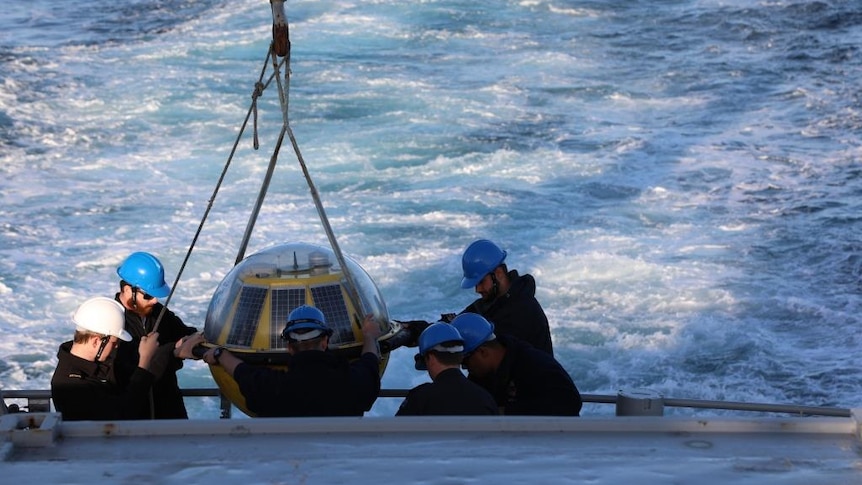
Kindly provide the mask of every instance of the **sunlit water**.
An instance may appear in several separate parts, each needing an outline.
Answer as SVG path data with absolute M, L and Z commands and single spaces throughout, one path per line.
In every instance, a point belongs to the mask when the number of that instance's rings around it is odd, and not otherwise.
M 862 6 L 850 1 L 685 0 L 681 1 L 297 1 L 287 2 L 291 31 L 290 123 L 341 247 L 375 279 L 394 319 L 429 319 L 463 308 L 475 295 L 460 288 L 460 253 L 476 237 L 492 238 L 509 251 L 509 266 L 537 277 L 539 298 L 549 316 L 557 355 L 584 393 L 613 394 L 621 389 L 649 388 L 671 397 L 853 407 L 862 402 L 860 366 L 860 167 Z M 70 314 L 83 298 L 116 292 L 115 267 L 130 251 L 147 250 L 161 257 L 173 282 L 202 220 L 252 99 L 271 37 L 271 9 L 266 1 L 68 1 L 14 1 L 0 12 L 0 292 L 0 389 L 47 389 L 58 344 L 71 336 Z M 170 306 L 189 323 L 201 327 L 212 292 L 234 263 L 282 121 L 274 85 L 259 102 L 260 151 L 254 152 L 248 128 L 177 286 Z M 286 143 L 247 250 L 248 254 L 285 240 L 328 243 L 292 148 Z M 412 348 L 394 351 L 382 385 L 406 389 L 428 379 L 412 367 Z M 207 366 L 190 361 L 180 375 L 184 387 L 213 386 Z M 189 403 L 194 416 L 215 416 L 216 401 Z M 399 401 L 381 398 L 371 413 L 392 415 Z M 587 404 L 583 414 L 613 412 L 608 407 Z

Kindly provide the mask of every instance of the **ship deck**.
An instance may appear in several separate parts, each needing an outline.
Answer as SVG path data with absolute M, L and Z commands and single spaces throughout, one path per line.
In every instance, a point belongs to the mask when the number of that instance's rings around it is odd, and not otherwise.
M 0 416 L 0 467 L 5 483 L 207 483 L 230 484 L 285 483 L 310 484 L 337 483 L 583 483 L 598 484 L 643 483 L 750 484 L 841 484 L 862 483 L 858 410 L 849 417 L 784 417 L 700 418 L 655 416 L 561 417 L 375 417 L 353 418 L 274 418 L 162 421 L 64 422 L 57 413 L 25 413 Z

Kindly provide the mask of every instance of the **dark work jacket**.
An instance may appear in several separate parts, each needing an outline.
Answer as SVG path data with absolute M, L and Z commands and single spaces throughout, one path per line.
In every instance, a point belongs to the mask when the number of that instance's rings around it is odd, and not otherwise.
M 548 320 L 541 306 L 535 297 L 536 285 L 535 280 L 531 274 L 518 275 L 517 270 L 512 270 L 507 273 L 511 284 L 509 290 L 505 295 L 500 295 L 493 301 L 489 303 L 483 302 L 481 298 L 477 299 L 461 312 L 478 313 L 494 324 L 496 334 L 512 335 L 553 356 L 552 343 Z
M 490 391 L 501 410 L 501 414 L 512 415 L 539 415 L 578 416 L 582 405 L 582 400 L 579 392 L 567 371 L 550 355 L 510 336 L 498 335 L 497 339 L 506 347 L 506 353 L 496 372 L 484 379 L 470 378 Z
M 439 373 L 431 383 L 425 383 L 411 389 L 397 412 L 396 416 L 417 415 L 497 415 L 498 411 L 494 398 L 482 387 L 470 381 L 456 368 L 450 368 Z
M 350 362 L 346 359 L 326 351 L 311 350 L 299 352 L 291 357 L 289 370 L 285 371 L 242 363 L 237 366 L 233 376 L 245 400 L 248 409 L 260 417 L 362 416 L 373 405 L 380 391 L 380 377 L 377 357 L 371 353 L 365 353 L 357 360 Z
M 160 345 L 151 362 L 150 371 L 157 377 L 152 387 L 152 399 L 154 410 L 152 416 L 156 419 L 184 419 L 188 417 L 181 391 L 178 384 L 177 371 L 183 367 L 183 360 L 173 356 L 173 351 L 178 340 L 197 331 L 194 327 L 187 326 L 171 310 L 166 310 L 158 328 Z M 124 343 L 118 347 L 117 359 L 124 364 L 118 368 L 117 378 L 121 385 L 125 384 L 131 376 L 126 373 L 121 373 L 119 369 L 133 369 L 137 364 L 139 357 L 138 348 L 141 337 L 150 333 L 163 307 L 162 303 L 157 303 L 147 318 L 145 327 L 140 316 L 129 310 L 125 310 L 125 328 L 132 336 L 132 341 Z M 151 418 L 151 412 L 149 404 L 140 418 Z
M 61 413 L 64 420 L 123 420 L 140 418 L 147 407 L 149 390 L 154 378 L 151 373 L 136 366 L 130 377 L 128 385 L 124 388 L 117 384 L 114 379 L 111 365 L 113 356 L 100 364 L 82 359 L 70 353 L 72 341 L 61 344 L 58 353 L 58 363 L 51 381 L 51 393 L 56 410 Z M 121 341 L 120 346 L 127 343 Z

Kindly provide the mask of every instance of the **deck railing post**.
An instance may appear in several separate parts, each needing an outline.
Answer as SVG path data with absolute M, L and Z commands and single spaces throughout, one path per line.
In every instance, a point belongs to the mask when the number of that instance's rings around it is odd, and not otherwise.
M 219 391 L 220 407 L 220 419 L 231 419 L 231 412 L 232 404 L 230 400 L 223 394 Z
M 616 404 L 616 416 L 663 416 L 664 405 L 662 396 L 656 392 L 646 389 L 635 389 L 637 390 L 619 391 Z

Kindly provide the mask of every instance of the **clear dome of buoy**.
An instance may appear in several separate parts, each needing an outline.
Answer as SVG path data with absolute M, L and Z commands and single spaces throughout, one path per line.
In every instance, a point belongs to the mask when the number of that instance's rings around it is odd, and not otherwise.
M 223 346 L 249 364 L 286 368 L 288 358 L 287 343 L 281 336 L 290 311 L 303 304 L 315 306 L 323 312 L 328 325 L 333 329 L 329 349 L 350 358 L 359 358 L 362 345 L 361 321 L 365 314 L 372 313 L 381 326 L 382 342 L 392 337 L 395 331 L 390 323 L 387 309 L 375 283 L 363 268 L 346 256 L 342 258 L 347 268 L 347 272 L 340 266 L 334 252 L 329 248 L 306 243 L 297 242 L 282 244 L 266 249 L 245 258 L 228 273 L 214 292 L 206 315 L 204 333 L 207 341 L 212 345 Z M 251 416 L 235 381 L 220 366 L 211 366 L 210 370 L 223 395 L 242 411 Z M 388 361 L 388 352 L 381 358 L 381 377 Z

